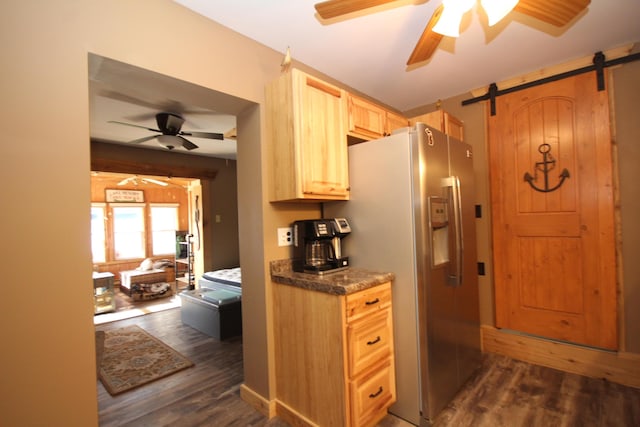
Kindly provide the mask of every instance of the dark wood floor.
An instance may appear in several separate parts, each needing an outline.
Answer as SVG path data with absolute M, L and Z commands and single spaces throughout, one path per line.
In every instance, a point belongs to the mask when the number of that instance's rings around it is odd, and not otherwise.
M 241 337 L 220 342 L 182 323 L 179 308 L 96 326 L 96 330 L 106 330 L 136 324 L 174 348 L 194 362 L 195 366 L 120 395 L 111 396 L 98 380 L 99 422 L 103 426 L 265 426 L 268 420 L 239 398 L 239 387 L 243 380 Z
M 179 308 L 96 326 L 96 330 L 107 330 L 133 324 L 137 324 L 195 362 L 194 367 L 114 397 L 110 395 L 98 380 L 99 420 L 101 426 L 242 426 L 287 427 L 286 423 L 276 418 L 268 420 L 240 398 L 239 387 L 243 380 L 241 339 L 237 338 L 220 342 L 182 324 Z M 482 366 L 435 422 L 436 427 L 561 426 L 640 426 L 640 390 L 536 366 L 494 355 L 487 355 Z M 411 425 L 389 415 L 380 423 L 380 427 L 403 427 Z
M 436 420 L 434 427 L 464 426 L 485 427 L 509 426 L 598 427 L 609 426 L 613 427 L 640 426 L 640 389 L 629 388 L 600 379 L 589 378 L 552 369 L 529 364 L 501 356 L 485 355 L 482 366 L 472 378 L 468 381 L 455 398 Z

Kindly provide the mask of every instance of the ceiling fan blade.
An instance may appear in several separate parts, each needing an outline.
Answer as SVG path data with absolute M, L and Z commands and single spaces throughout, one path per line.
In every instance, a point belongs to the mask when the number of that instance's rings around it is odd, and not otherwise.
M 128 177 L 117 183 L 118 186 L 120 186 L 128 184 L 130 180 L 135 180 L 135 177 Z
M 179 138 L 182 140 L 182 146 L 187 150 L 192 150 L 198 148 L 198 146 L 190 141 L 180 136 L 176 137 Z
M 568 23 L 583 11 L 590 4 L 591 0 L 520 0 L 513 10 L 540 20 L 558 27 L 562 27 Z
M 189 136 L 194 137 L 212 139 L 224 140 L 224 136 L 222 133 L 200 132 L 186 132 L 184 131 L 179 133 L 179 135 Z
M 236 129 L 235 127 L 224 133 L 224 138 L 231 139 L 236 139 L 237 137 L 237 127 Z
M 155 110 L 159 108 L 157 103 L 152 102 L 148 102 L 130 95 L 123 94 L 118 92 L 107 90 L 101 90 L 99 95 L 105 97 L 118 101 L 122 102 L 136 105 Z M 156 115 L 153 113 L 150 118 L 152 118 Z
M 407 65 L 411 65 L 428 60 L 433 54 L 443 37 L 444 36 L 433 31 L 432 30 L 440 18 L 445 7 L 441 4 L 434 12 L 407 62 Z
M 315 4 L 315 8 L 321 18 L 326 19 L 334 18 L 340 16 L 350 13 L 377 6 L 393 2 L 398 0 L 330 0 Z
M 168 186 L 168 183 L 151 178 L 142 178 L 141 180 L 144 182 L 148 182 L 156 184 L 162 186 Z
M 155 132 L 161 132 L 160 130 L 147 127 L 133 124 L 128 123 L 124 122 L 114 121 L 108 121 L 108 123 L 112 123 L 124 125 L 128 126 L 133 127 L 144 129 Z
M 129 141 L 129 143 L 133 144 L 137 144 L 145 142 L 155 138 L 157 138 L 158 135 L 151 135 L 153 136 L 149 136 Z

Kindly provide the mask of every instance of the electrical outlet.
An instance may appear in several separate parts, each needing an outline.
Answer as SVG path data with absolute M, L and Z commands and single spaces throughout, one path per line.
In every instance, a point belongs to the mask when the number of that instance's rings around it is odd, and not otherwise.
M 293 236 L 292 233 L 292 228 L 290 227 L 283 227 L 277 229 L 278 242 L 278 246 L 288 246 L 292 245 Z

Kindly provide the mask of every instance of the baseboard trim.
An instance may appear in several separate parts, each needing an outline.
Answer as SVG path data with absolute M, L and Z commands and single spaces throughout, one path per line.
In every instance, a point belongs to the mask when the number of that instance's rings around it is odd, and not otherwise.
M 500 354 L 519 360 L 568 372 L 595 378 L 602 378 L 612 382 L 640 389 L 640 355 L 633 353 L 613 352 L 595 349 L 518 334 L 501 330 L 491 326 L 483 325 L 481 329 L 482 348 L 484 352 Z
M 270 419 L 277 415 L 293 427 L 318 427 L 317 425 L 282 402 L 275 400 L 269 401 L 259 394 L 244 384 L 241 384 L 240 389 L 240 395 L 243 400 L 265 416 Z
M 279 417 L 293 427 L 319 427 L 318 425 L 310 420 L 287 405 L 279 401 L 276 401 L 276 412 Z
M 275 401 L 271 401 L 266 399 L 262 396 L 244 384 L 241 384 L 240 389 L 240 396 L 243 400 L 265 416 L 269 419 L 273 418 L 276 414 L 276 409 Z

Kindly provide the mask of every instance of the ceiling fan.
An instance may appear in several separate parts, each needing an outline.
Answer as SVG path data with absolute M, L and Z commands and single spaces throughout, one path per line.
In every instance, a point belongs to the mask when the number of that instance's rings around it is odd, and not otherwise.
M 489 25 L 493 25 L 513 10 L 558 27 L 563 27 L 582 12 L 590 4 L 590 0 L 479 0 L 489 19 Z M 434 12 L 406 64 L 411 65 L 428 60 L 433 54 L 444 35 L 457 37 L 462 16 L 470 10 L 477 0 L 442 0 L 442 4 Z M 315 8 L 321 18 L 329 19 L 338 17 L 373 7 L 394 2 L 399 0 L 330 0 L 315 4 Z
M 139 181 L 143 183 L 151 183 L 162 186 L 168 186 L 168 183 L 151 178 L 145 177 L 140 177 L 136 175 L 124 179 L 117 183 L 118 186 L 129 185 L 127 184 L 132 184 L 136 186 L 139 184 Z
M 221 133 L 187 131 L 182 131 L 181 128 L 185 120 L 180 115 L 171 113 L 162 112 L 155 115 L 158 129 L 148 128 L 148 127 L 117 121 L 110 121 L 108 122 L 140 128 L 159 133 L 159 135 L 153 135 L 137 139 L 129 142 L 135 144 L 144 142 L 156 138 L 161 145 L 170 150 L 180 146 L 187 150 L 193 150 L 199 146 L 183 137 L 186 136 L 201 138 L 223 140 L 225 136 Z

